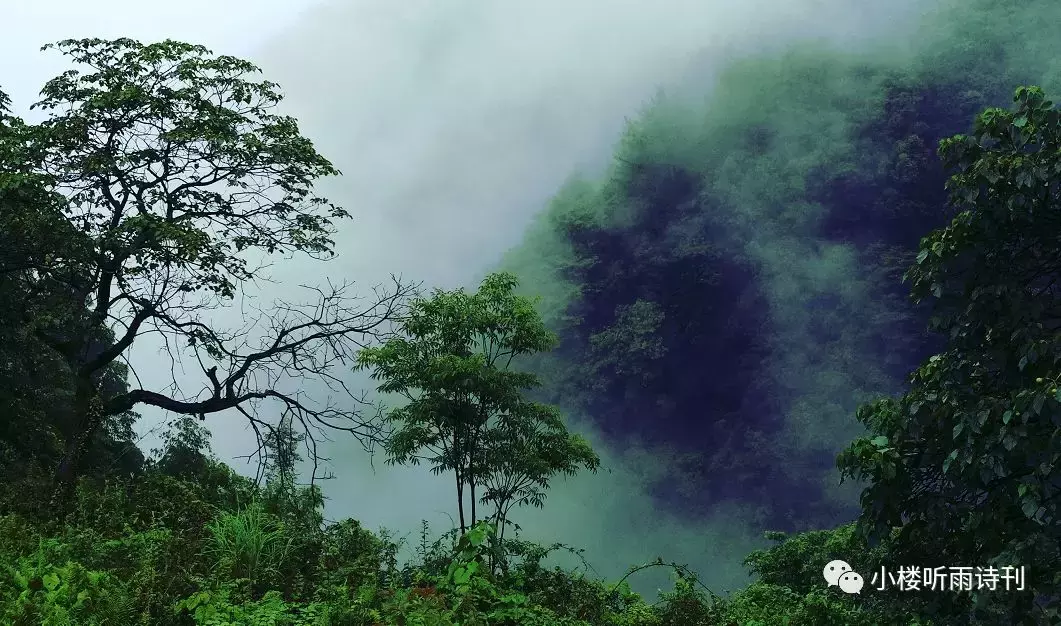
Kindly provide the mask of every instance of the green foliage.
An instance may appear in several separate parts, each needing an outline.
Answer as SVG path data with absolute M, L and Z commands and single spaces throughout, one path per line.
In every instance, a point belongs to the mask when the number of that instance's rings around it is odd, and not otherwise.
M 306 623 L 298 619 L 293 607 L 284 601 L 280 593 L 275 591 L 267 592 L 261 599 L 234 603 L 229 587 L 224 587 L 218 590 L 198 592 L 176 604 L 174 609 L 179 615 L 186 611 L 192 615 L 195 624 L 203 626 L 294 626 Z
M 356 590 L 365 585 L 372 585 L 384 579 L 382 575 L 388 554 L 388 547 L 382 540 L 363 528 L 356 520 L 347 519 L 328 526 L 324 529 L 320 552 L 317 557 L 319 562 L 318 569 L 322 573 L 325 588 L 339 587 Z
M 883 566 L 894 573 L 896 565 L 893 538 L 888 537 L 872 549 L 854 524 L 848 524 L 835 529 L 812 531 L 790 536 L 780 533 L 767 533 L 777 543 L 768 549 L 754 551 L 745 559 L 757 581 L 735 595 L 728 608 L 730 616 L 748 615 L 772 605 L 787 607 L 777 614 L 788 615 L 791 624 L 811 623 L 832 624 L 887 624 L 897 626 L 928 625 L 917 617 L 933 599 L 931 595 L 898 591 L 892 587 L 883 591 L 871 587 L 870 572 L 879 572 Z M 866 587 L 859 596 L 846 595 L 834 587 L 822 588 L 822 572 L 826 564 L 837 559 L 844 560 L 856 571 L 864 574 Z
M 390 411 L 389 420 L 398 426 L 387 442 L 388 462 L 417 464 L 427 459 L 433 472 L 453 471 L 462 533 L 470 525 L 465 515 L 465 486 L 471 501 L 470 526 L 477 524 L 476 502 L 494 505 L 493 521 L 503 528 L 512 507 L 528 504 L 541 507 L 550 479 L 557 474 L 573 475 L 580 466 L 595 470 L 600 461 L 582 437 L 568 433 L 558 408 L 527 400 L 524 394 L 540 385 L 535 375 L 510 369 L 514 359 L 550 349 L 555 342 L 529 298 L 513 293 L 518 283 L 512 274 L 498 273 L 487 276 L 476 293 L 436 290 L 430 298 L 415 299 L 401 325 L 401 335 L 359 353 L 358 367 L 371 370 L 381 392 L 400 394 L 408 403 Z
M 257 590 L 228 569 L 215 568 L 219 556 L 209 537 L 222 524 L 232 524 L 232 536 L 249 528 L 268 529 L 267 517 L 254 526 L 247 508 L 219 512 L 201 552 L 193 554 L 172 549 L 174 531 L 163 529 L 109 538 L 90 528 L 69 528 L 64 540 L 36 540 L 32 526 L 13 518 L 0 518 L 0 563 L 13 563 L 21 578 L 12 575 L 2 592 L 22 595 L 30 581 L 50 573 L 71 583 L 52 594 L 28 594 L 33 602 L 12 605 L 14 624 L 30 624 L 42 616 L 54 616 L 54 624 L 95 624 L 120 613 L 124 622 L 148 624 L 319 626 L 399 624 L 518 626 L 526 624 L 580 626 L 664 626 L 754 624 L 885 624 L 903 626 L 926 623 L 910 619 L 909 599 L 899 595 L 888 604 L 851 598 L 820 586 L 820 564 L 838 556 L 869 554 L 850 560 L 860 568 L 876 561 L 851 526 L 795 536 L 748 558 L 760 580 L 724 600 L 703 588 L 687 568 L 658 561 L 631 570 L 631 574 L 649 567 L 670 567 L 676 571 L 675 587 L 652 606 L 631 591 L 625 579 L 613 584 L 563 570 L 541 568 L 540 561 L 552 549 L 512 539 L 503 547 L 510 566 L 495 574 L 487 567 L 499 540 L 493 526 L 483 521 L 465 533 L 445 555 L 441 572 L 417 565 L 407 567 L 403 583 L 389 571 L 383 542 L 349 520 L 321 529 L 320 565 L 305 592 L 287 593 L 261 584 Z M 174 584 L 172 579 L 183 577 L 189 585 Z
M 953 203 L 960 211 L 949 225 L 923 238 L 917 259 L 906 275 L 915 298 L 933 300 L 933 328 L 947 337 L 947 350 L 928 359 L 912 376 L 912 389 L 900 399 L 885 399 L 861 408 L 858 416 L 872 432 L 854 443 L 838 460 L 845 474 L 872 482 L 863 494 L 863 524 L 874 538 L 900 527 L 904 556 L 976 567 L 1027 566 L 1031 594 L 973 594 L 979 614 L 987 619 L 997 611 L 1056 621 L 1061 590 L 1059 539 L 1061 532 L 1057 497 L 1061 478 L 1061 397 L 1057 393 L 1061 362 L 1057 332 L 1059 296 L 1055 284 L 1061 264 L 1057 243 L 1061 230 L 1056 211 L 1061 185 L 1061 114 L 1036 86 L 1017 89 L 1013 111 L 990 108 L 978 116 L 972 136 L 959 135 L 940 143 L 940 155 L 953 174 L 947 184 Z M 1046 602 L 1033 606 L 1035 596 Z
M 175 420 L 162 436 L 162 448 L 154 451 L 156 456 L 155 465 L 163 474 L 176 477 L 201 476 L 205 473 L 210 462 L 209 431 L 194 419 L 185 416 Z
M 281 521 L 265 512 L 260 502 L 255 502 L 234 513 L 223 512 L 206 526 L 209 535 L 206 551 L 215 564 L 219 578 L 246 580 L 255 588 L 263 584 L 274 583 L 291 551 L 291 539 Z
M 87 252 L 90 241 L 65 216 L 65 199 L 53 189 L 53 178 L 33 168 L 32 127 L 4 112 L 0 112 L 0 321 L 0 413 L 20 418 L 4 420 L 0 428 L 0 468 L 5 480 L 18 480 L 29 491 L 35 490 L 41 476 L 51 472 L 62 456 L 64 440 L 75 427 L 72 387 L 73 373 L 64 360 L 37 334 L 43 329 L 65 327 L 84 314 L 84 303 L 72 298 L 68 285 L 44 279 L 48 274 L 72 279 L 80 274 L 76 264 Z M 144 459 L 133 443 L 131 426 L 135 414 L 121 413 L 109 417 L 87 444 L 86 473 L 93 476 L 103 472 L 131 472 Z M 126 390 L 126 365 L 114 362 L 92 376 L 106 400 Z M 88 347 L 95 352 L 111 345 L 115 337 L 102 323 L 86 329 Z M 5 503 L 4 510 L 25 510 L 26 502 Z
M 775 624 L 779 626 L 796 626 L 800 624 L 819 624 L 823 626 L 875 626 L 900 623 L 905 625 L 909 622 L 896 622 L 882 619 L 882 615 L 865 612 L 844 598 L 827 590 L 817 589 L 804 595 L 797 594 L 789 588 L 755 583 L 738 595 L 727 607 L 727 618 L 734 623 L 746 626 L 764 626 Z
M 47 626 L 102 625 L 116 623 L 145 623 L 137 618 L 137 607 L 125 584 L 116 577 L 106 572 L 88 569 L 80 563 L 69 561 L 58 563 L 48 558 L 50 551 L 43 545 L 34 554 L 19 558 L 12 564 L 4 564 L 4 580 L 0 592 L 0 620 L 14 626 Z
M 266 454 L 264 461 L 267 481 L 275 486 L 282 492 L 290 492 L 294 487 L 297 464 L 303 460 L 298 451 L 298 445 L 306 440 L 306 435 L 295 430 L 291 416 L 285 416 L 276 428 L 270 426 L 268 434 L 264 437 L 264 446 Z
M 275 83 L 245 80 L 260 71 L 253 64 L 226 56 L 212 56 L 207 48 L 173 41 L 145 45 L 129 39 L 66 40 L 53 46 L 90 72 L 71 70 L 46 83 L 36 108 L 55 114 L 39 127 L 36 144 L 44 169 L 78 190 L 69 200 L 75 223 L 119 264 L 127 281 L 150 276 L 164 267 L 181 272 L 177 287 L 183 292 L 207 291 L 231 298 L 238 283 L 253 276 L 236 252 L 258 247 L 270 253 L 300 250 L 318 254 L 329 251 L 329 218 L 346 217 L 346 213 L 312 194 L 309 184 L 316 178 L 338 173 L 299 133 L 295 120 L 270 113 L 281 98 Z M 281 193 L 276 197 L 247 200 L 268 189 Z M 122 214 L 128 204 L 139 211 Z M 230 185 L 227 194 L 218 181 Z
M 638 300 L 630 305 L 621 305 L 616 309 L 614 325 L 589 337 L 589 343 L 594 359 L 592 363 L 595 384 L 599 387 L 605 386 L 609 376 L 617 376 L 638 381 L 643 385 L 660 375 L 658 360 L 664 356 L 667 348 L 659 334 L 664 315 L 659 305 L 653 302 Z

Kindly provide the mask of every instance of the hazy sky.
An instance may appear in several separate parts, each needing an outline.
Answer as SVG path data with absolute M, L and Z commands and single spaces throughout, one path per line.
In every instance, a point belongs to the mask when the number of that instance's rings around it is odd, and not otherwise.
M 171 38 L 206 45 L 219 53 L 246 55 L 253 52 L 268 38 L 294 20 L 300 12 L 317 3 L 312 0 L 199 0 L 164 1 L 154 0 L 96 0 L 89 2 L 74 0 L 3 0 L 1 4 L 5 22 L 4 38 L 0 38 L 0 85 L 11 95 L 20 111 L 30 104 L 43 82 L 67 68 L 59 54 L 37 52 L 42 45 L 66 38 L 95 37 L 105 38 L 128 37 L 147 41 Z
M 355 216 L 337 237 L 340 259 L 324 266 L 295 262 L 277 267 L 265 298 L 288 294 L 291 284 L 328 276 L 374 282 L 393 272 L 447 288 L 477 280 L 519 237 L 531 217 L 574 170 L 604 164 L 624 123 L 660 86 L 691 91 L 705 88 L 726 55 L 775 48 L 799 39 L 826 37 L 846 45 L 887 29 L 897 33 L 916 1 L 790 0 L 425 0 L 350 0 L 323 4 L 306 0 L 188 0 L 170 3 L 136 1 L 7 0 L 6 16 L 15 25 L 0 42 L 1 84 L 22 112 L 43 81 L 65 68 L 59 55 L 36 52 L 41 44 L 63 38 L 85 36 L 181 39 L 254 60 L 289 93 L 286 108 L 345 174 L 321 189 Z M 560 484 L 547 501 L 545 513 L 522 517 L 535 534 L 584 547 L 601 572 L 615 576 L 626 565 L 663 556 L 718 570 L 711 581 L 738 581 L 737 564 L 756 538 L 728 513 L 720 512 L 715 524 L 691 527 L 653 509 L 642 492 L 636 463 L 604 456 L 615 471 Z M 433 479 L 420 470 L 371 469 L 354 445 L 339 441 L 328 448 L 338 479 L 328 484 L 329 516 L 355 516 L 371 527 L 384 525 L 409 534 L 423 517 L 443 525 L 450 506 L 449 478 Z M 237 414 L 210 417 L 217 452 L 225 459 L 247 451 L 249 437 Z M 146 382 L 164 382 L 169 367 L 152 371 L 153 351 L 140 347 L 133 355 Z M 144 429 L 158 422 L 159 415 L 147 413 Z

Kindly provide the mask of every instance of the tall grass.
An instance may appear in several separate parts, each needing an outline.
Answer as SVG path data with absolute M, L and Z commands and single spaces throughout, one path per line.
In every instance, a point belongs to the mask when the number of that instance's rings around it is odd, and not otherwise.
M 254 502 L 235 513 L 222 512 L 207 525 L 208 535 L 205 553 L 212 558 L 218 573 L 237 579 L 245 579 L 256 585 L 279 576 L 282 567 L 291 552 L 292 542 L 282 521 L 267 512 L 259 502 Z

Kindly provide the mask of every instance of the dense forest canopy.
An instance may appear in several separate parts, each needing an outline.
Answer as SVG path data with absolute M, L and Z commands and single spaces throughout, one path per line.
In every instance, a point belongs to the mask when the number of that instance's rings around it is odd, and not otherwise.
M 572 178 L 517 249 L 473 289 L 421 291 L 397 280 L 360 305 L 343 288 L 320 290 L 306 307 L 282 302 L 237 330 L 220 328 L 204 312 L 229 307 L 257 273 L 246 252 L 330 255 L 334 224 L 350 215 L 313 191 L 316 179 L 339 174 L 289 118 L 274 113 L 281 92 L 249 63 L 175 41 L 70 40 L 56 46 L 79 67 L 44 85 L 39 124 L 13 116 L 0 93 L 0 561 L 0 621 L 13 624 L 490 624 L 494 625 L 1041 624 L 1061 621 L 1061 521 L 1061 403 L 1057 313 L 1061 187 L 1061 112 L 1047 96 L 1060 90 L 1055 2 L 993 2 L 956 5 L 928 18 L 916 49 L 894 57 L 846 54 L 819 45 L 734 62 L 697 107 L 686 97 L 660 97 L 629 123 L 603 179 Z M 716 593 L 676 555 L 634 567 L 612 582 L 547 564 L 548 556 L 576 548 L 527 542 L 517 522 L 524 507 L 545 507 L 552 481 L 601 464 L 585 438 L 572 431 L 581 419 L 595 424 L 609 446 L 648 445 L 668 470 L 655 487 L 661 503 L 695 517 L 731 502 L 751 507 L 774 544 L 746 557 L 754 581 L 730 594 Z M 299 477 L 300 461 L 319 462 L 314 443 L 325 432 L 383 448 L 392 464 L 424 464 L 453 479 L 455 526 L 434 542 L 427 527 L 411 561 L 399 562 L 400 539 L 363 529 L 356 520 L 326 521 L 317 476 Z M 874 571 L 936 565 L 1028 569 L 1020 591 L 869 589 Z M 123 356 L 149 329 L 171 339 L 201 370 L 201 390 L 145 388 Z M 213 413 L 247 421 L 257 435 L 260 474 L 251 480 L 213 456 L 202 418 Z M 156 451 L 139 450 L 133 431 L 139 405 L 181 414 Z M 630 578 L 652 567 L 671 571 L 675 584 L 653 603 L 630 591 Z M 351 368 L 368 369 L 388 405 L 372 406 L 342 381 Z M 864 577 L 867 588 L 853 594 L 820 578 L 838 558 Z M 347 395 L 336 403 L 289 390 L 304 380 L 321 380 Z

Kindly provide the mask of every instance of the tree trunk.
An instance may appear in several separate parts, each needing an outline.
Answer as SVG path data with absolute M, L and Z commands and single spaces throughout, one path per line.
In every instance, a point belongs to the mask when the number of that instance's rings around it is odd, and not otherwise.
M 455 468 L 456 486 L 457 497 L 460 526 L 462 535 L 466 532 L 467 528 L 465 519 L 463 497 L 463 477 L 459 467 Z
M 458 508 L 461 531 L 462 536 L 467 531 L 467 527 L 464 512 L 463 491 L 464 482 L 465 478 L 461 461 L 459 442 L 459 433 L 455 430 L 452 437 L 452 442 L 455 460 L 454 471 L 455 469 Z
M 65 513 L 70 503 L 74 486 L 81 470 L 81 463 L 91 441 L 103 422 L 103 408 L 101 399 L 91 380 L 79 380 L 76 388 L 73 406 L 74 412 L 73 427 L 66 438 L 63 455 L 55 474 L 55 485 L 50 504 L 50 508 L 58 515 Z
M 476 494 L 475 487 L 474 476 L 469 480 L 470 494 L 470 503 L 471 521 L 471 525 L 473 526 L 477 523 L 476 510 Z

